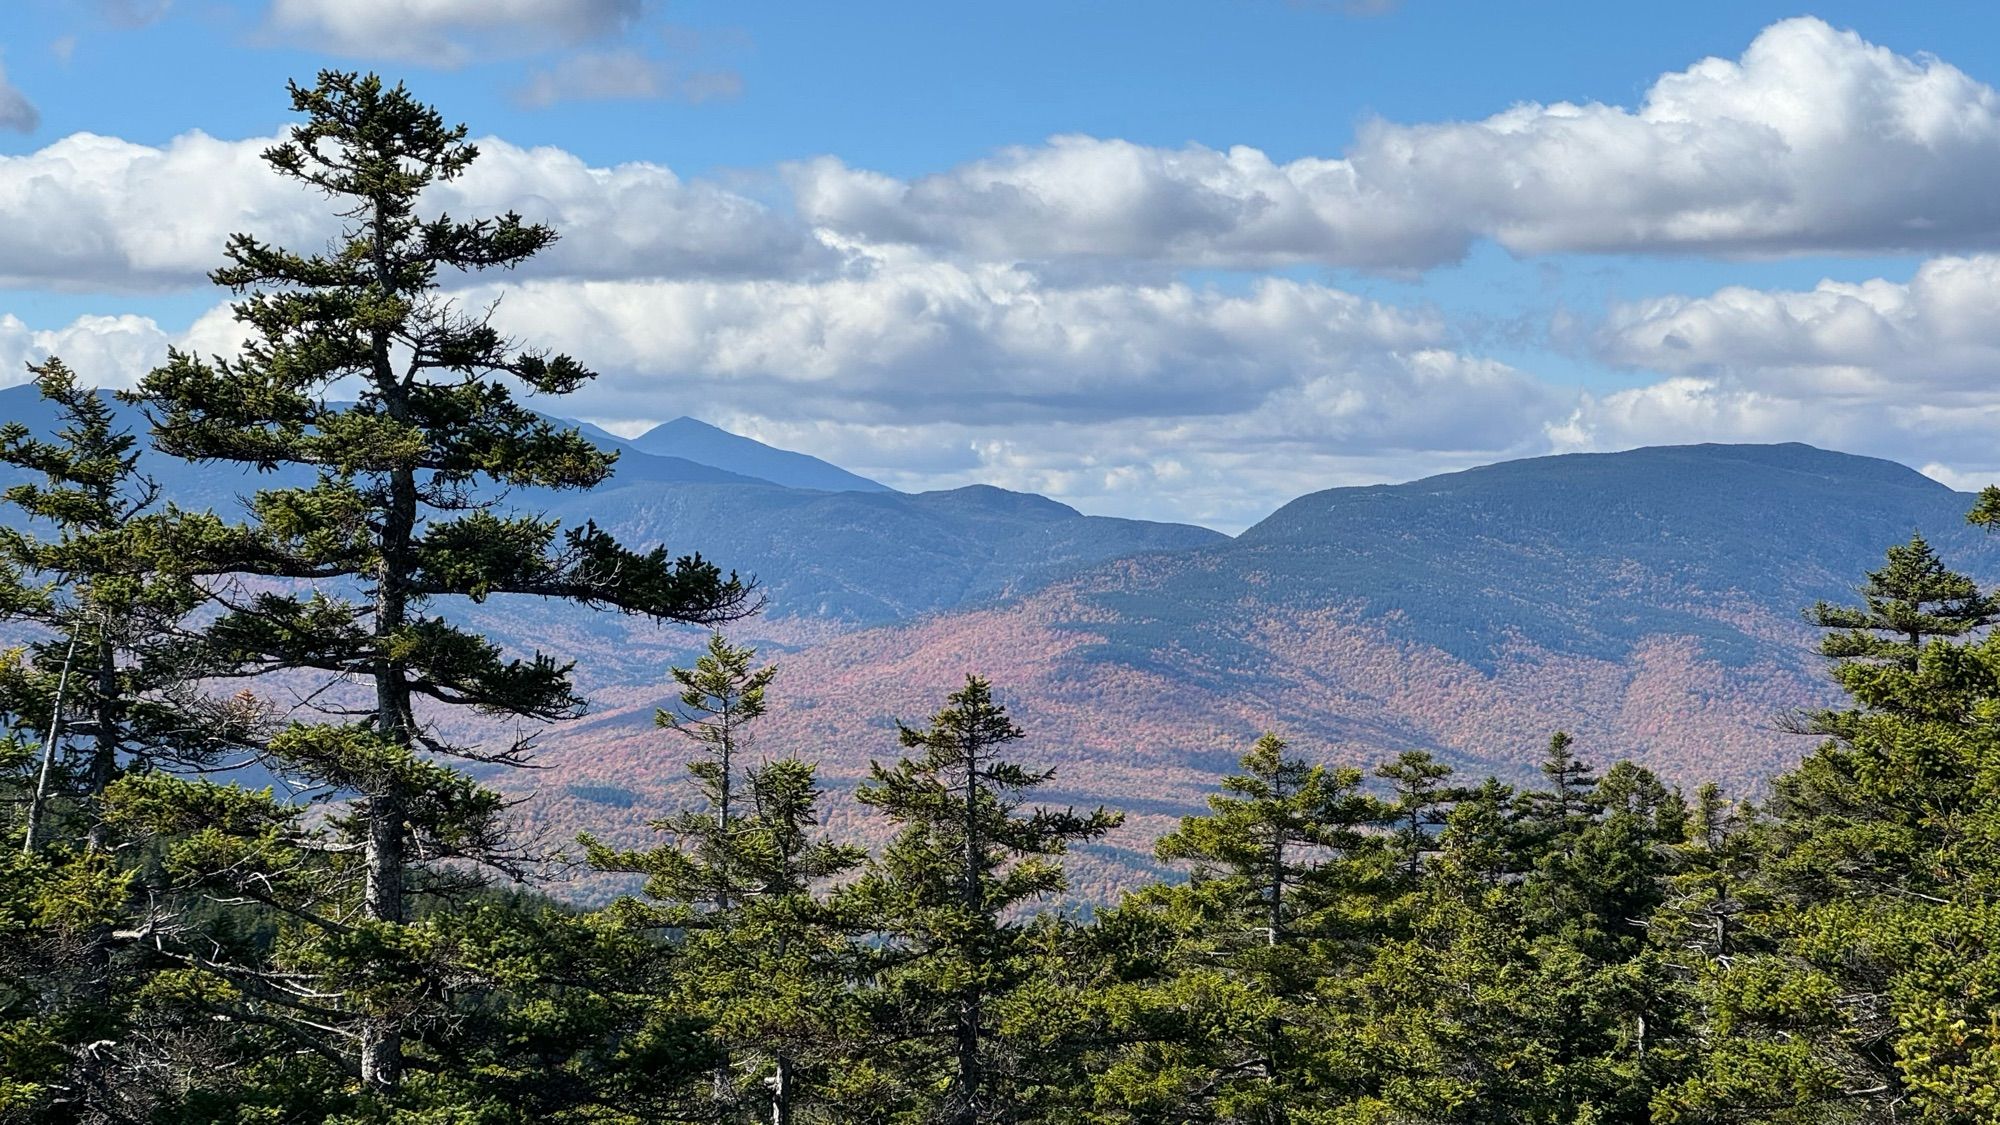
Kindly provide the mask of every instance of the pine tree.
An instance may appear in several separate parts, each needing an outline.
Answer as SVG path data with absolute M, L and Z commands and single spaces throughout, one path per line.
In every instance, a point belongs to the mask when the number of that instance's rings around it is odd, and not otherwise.
M 174 704 L 187 702 L 172 662 L 180 623 L 202 600 L 194 582 L 168 569 L 168 535 L 174 513 L 158 507 L 159 489 L 139 471 L 137 439 L 118 427 L 111 404 L 78 381 L 59 357 L 29 367 L 42 397 L 56 408 L 60 431 L 45 438 L 18 421 L 0 427 L 0 462 L 40 475 L 43 480 L 14 485 L 0 497 L 27 518 L 24 527 L 0 528 L 0 563 L 7 573 L 0 608 L 7 618 L 39 627 L 47 638 L 29 645 L 30 661 L 11 666 L 11 691 L 33 693 L 36 687 L 20 677 L 47 679 L 40 773 L 24 830 L 29 851 L 50 837 L 38 821 L 54 802 L 75 802 L 91 851 L 107 846 L 101 806 L 105 791 L 124 770 L 174 762 L 205 764 L 230 745 L 213 712 L 193 717 Z
M 1678 950 L 1694 977 L 1702 1024 L 1692 1072 L 1655 1098 L 1655 1119 L 1668 1122 L 1891 1120 L 1990 1122 L 2000 1108 L 2000 915 L 1992 903 L 2000 872 L 1991 843 L 2000 832 L 2000 739 L 1990 721 L 2000 703 L 2000 642 L 1979 628 L 1988 615 L 1970 584 L 1953 575 L 1919 542 L 1892 550 L 1890 565 L 1870 578 L 1885 606 L 1883 621 L 1898 637 L 1879 646 L 1829 645 L 1834 674 L 1853 697 L 1847 709 L 1822 713 L 1813 725 L 1829 737 L 1795 769 L 1773 780 L 1771 797 L 1754 821 L 1725 830 L 1684 876 L 1670 933 L 1684 935 Z
M 693 669 L 674 667 L 670 675 L 680 687 L 677 710 L 660 709 L 654 718 L 657 726 L 675 731 L 693 742 L 705 756 L 688 767 L 712 812 L 716 830 L 712 838 L 726 847 L 736 810 L 737 773 L 743 756 L 749 749 L 744 727 L 765 713 L 765 691 L 777 671 L 775 664 L 753 669 L 755 649 L 731 646 L 720 633 L 715 633 Z M 727 912 L 735 895 L 732 880 L 736 877 L 725 861 L 707 864 L 711 879 L 708 900 L 718 910 Z M 701 837 L 684 823 L 681 833 Z
M 811 765 L 793 758 L 773 759 L 736 776 L 750 747 L 748 725 L 761 715 L 777 666 L 755 667 L 755 649 L 730 645 L 717 633 L 693 668 L 673 668 L 680 710 L 658 712 L 657 725 L 682 733 L 703 755 L 688 766 L 704 805 L 654 823 L 669 839 L 649 851 L 619 851 L 587 836 L 583 839 L 591 865 L 600 870 L 645 875 L 644 900 L 623 899 L 611 912 L 625 926 L 646 932 L 682 935 L 663 1005 L 700 1015 L 710 1024 L 719 1054 L 709 1107 L 718 1120 L 739 1120 L 746 1104 L 767 1104 L 774 1125 L 790 1125 L 800 1106 L 814 1104 L 843 1042 L 840 1028 L 854 956 L 842 918 L 818 893 L 823 884 L 861 864 L 865 851 L 817 835 L 822 797 Z
M 1002 757 L 1003 749 L 1026 736 L 982 679 L 972 675 L 922 729 L 899 725 L 901 746 L 917 753 L 890 766 L 875 763 L 856 797 L 898 826 L 897 836 L 854 886 L 847 904 L 879 939 L 883 961 L 874 1006 L 882 1023 L 884 1090 L 899 1089 L 911 1103 L 899 1118 L 966 1125 L 1007 1118 L 1012 1084 L 1021 1082 L 997 1028 L 997 1007 L 1023 984 L 1030 963 L 1021 954 L 1025 924 L 1015 916 L 1019 908 L 1065 889 L 1060 858 L 1071 844 L 1100 837 L 1121 822 L 1115 813 L 1023 808 L 1028 794 L 1054 777 L 1054 770 L 1033 770 Z
M 1971 578 L 1948 569 L 1921 534 L 1915 534 L 1907 544 L 1889 547 L 1886 565 L 1869 573 L 1860 590 L 1863 606 L 1841 606 L 1817 602 L 1806 615 L 1814 625 L 1833 631 L 1822 640 L 1822 654 L 1841 662 L 1835 676 L 1843 679 L 1859 664 L 1891 663 L 1907 669 L 1915 669 L 1923 645 L 1930 639 L 1960 637 L 1992 623 L 2000 614 L 2000 599 L 1982 592 Z
M 1155 845 L 1161 861 L 1188 864 L 1188 883 L 1154 890 L 1133 900 L 1133 909 L 1154 912 L 1165 925 L 1174 952 L 1156 989 L 1134 994 L 1121 1022 L 1164 1027 L 1158 1013 L 1198 1003 L 1207 1018 L 1182 1027 L 1183 1043 L 1141 1046 L 1110 1069 L 1121 1085 L 1159 1107 L 1174 1101 L 1194 1120 L 1281 1122 L 1334 1095 L 1325 1065 L 1327 1025 L 1315 1015 L 1317 993 L 1375 940 L 1393 858 L 1376 828 L 1387 824 L 1393 813 L 1363 791 L 1363 773 L 1352 767 L 1332 768 L 1289 755 L 1284 740 L 1269 732 L 1259 739 L 1209 802 L 1208 814 L 1189 817 Z
M 1525 793 L 1521 798 L 1523 821 L 1529 831 L 1549 839 L 1559 839 L 1574 833 L 1600 810 L 1593 800 L 1593 793 L 1598 783 L 1594 768 L 1574 751 L 1575 741 L 1567 732 L 1557 731 L 1549 739 L 1544 757 L 1537 768 L 1547 780 L 1549 788 Z
M 182 850 L 177 879 L 215 894 L 245 897 L 282 920 L 278 971 L 258 975 L 259 1018 L 279 1021 L 372 1093 L 393 1092 L 405 1074 L 405 1038 L 429 1022 L 449 976 L 425 960 L 450 957 L 449 927 L 414 925 L 412 894 L 445 895 L 466 884 L 467 866 L 509 862 L 502 801 L 449 764 L 455 759 L 504 766 L 524 762 L 530 740 L 489 748 L 452 741 L 442 720 L 455 708 L 536 723 L 567 718 L 582 710 L 566 664 L 544 653 L 517 659 L 445 616 L 448 602 L 527 594 L 699 624 L 727 620 L 747 610 L 745 587 L 701 559 L 628 551 L 592 525 L 570 530 L 496 506 L 507 488 L 587 489 L 609 476 L 614 458 L 519 403 L 516 394 L 567 395 L 592 377 L 571 357 L 515 348 L 483 315 L 461 310 L 439 291 L 441 274 L 518 266 L 551 243 L 556 233 L 513 215 L 469 220 L 418 214 L 426 187 L 458 178 L 478 155 L 463 129 L 378 77 L 323 71 L 314 86 L 291 86 L 292 107 L 306 119 L 264 155 L 275 172 L 327 196 L 346 227 L 326 253 L 299 253 L 238 233 L 212 279 L 242 296 L 233 309 L 252 340 L 237 357 L 208 360 L 177 351 L 139 385 L 161 451 L 193 461 L 254 468 L 303 467 L 314 483 L 257 492 L 245 528 L 214 520 L 180 544 L 192 569 L 237 581 L 210 583 L 219 611 L 205 633 L 207 677 L 289 674 L 323 680 L 325 720 L 301 716 L 267 740 L 266 763 L 340 809 L 326 821 L 300 820 L 291 809 L 239 793 L 134 791 L 128 817 L 167 832 L 192 826 L 180 809 L 218 803 L 238 829 L 205 851 Z M 243 989 L 248 969 L 200 964 Z M 320 982 L 302 992 L 286 984 L 303 974 Z
M 1394 761 L 1380 765 L 1374 774 L 1392 785 L 1391 799 L 1385 812 L 1393 825 L 1392 833 L 1399 865 L 1406 880 L 1420 874 L 1425 857 L 1434 850 L 1437 833 L 1448 820 L 1455 804 L 1470 797 L 1472 791 L 1446 784 L 1455 771 L 1426 751 L 1405 751 Z
M 1648 1050 L 1649 1040 L 1670 1039 L 1679 1031 L 1667 972 L 1651 957 L 1645 939 L 1666 878 L 1665 853 L 1684 834 L 1686 815 L 1675 793 L 1642 769 L 1621 762 L 1597 782 L 1567 736 L 1557 736 L 1542 766 L 1550 788 L 1516 795 L 1494 780 L 1466 795 L 1451 813 L 1416 890 L 1399 905 L 1408 930 L 1379 945 L 1367 967 L 1343 993 L 1367 1081 L 1351 1109 L 1356 1120 L 1450 1122 L 1642 1122 L 1667 1057 Z

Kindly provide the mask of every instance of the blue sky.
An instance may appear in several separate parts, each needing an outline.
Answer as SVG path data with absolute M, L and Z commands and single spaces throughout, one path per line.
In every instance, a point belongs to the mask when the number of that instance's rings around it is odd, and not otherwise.
M 914 489 L 983 481 L 1049 493 L 1089 511 L 1240 526 L 1299 492 L 1540 453 L 1698 440 L 1801 440 L 1900 459 L 1961 487 L 1993 478 L 2000 326 L 2000 192 L 2000 12 L 1987 5 L 1332 2 L 654 3 L 638 0 L 10 0 L 0 18 L 0 202 L 15 233 L 0 235 L 0 380 L 54 348 L 105 384 L 128 383 L 171 344 L 226 349 L 231 330 L 201 272 L 228 229 L 322 234 L 306 202 L 266 183 L 253 152 L 287 122 L 282 83 L 328 65 L 384 71 L 491 139 L 484 166 L 449 203 L 520 209 L 562 225 L 567 239 L 548 266 L 516 279 L 465 278 L 466 300 L 500 297 L 511 328 L 574 352 L 606 376 L 567 411 L 627 432 L 687 412 Z

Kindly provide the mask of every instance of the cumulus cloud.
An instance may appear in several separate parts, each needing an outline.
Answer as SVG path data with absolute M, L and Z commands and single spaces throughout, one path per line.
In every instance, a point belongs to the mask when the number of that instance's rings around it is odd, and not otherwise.
M 1240 294 L 1175 284 L 1054 287 L 1015 267 L 885 258 L 854 274 L 816 282 L 531 282 L 509 288 L 499 318 L 512 333 L 590 356 L 598 366 L 630 374 L 619 382 L 639 401 L 665 391 L 777 394 L 798 416 L 914 422 L 983 417 L 1009 422 L 1242 413 L 1279 395 L 1293 396 L 1277 425 L 1322 439 L 1380 446 L 1424 431 L 1473 433 L 1483 443 L 1520 425 L 1518 416 L 1494 407 L 1520 394 L 1529 381 L 1510 370 L 1463 359 L 1445 350 L 1442 322 L 1316 285 L 1269 279 Z M 1420 403 L 1427 417 L 1409 417 Z
M 93 315 L 81 317 L 57 329 L 34 329 L 12 314 L 0 314 L 0 387 L 28 381 L 27 364 L 43 362 L 50 354 L 59 355 L 87 382 L 99 386 L 125 388 L 134 385 L 139 377 L 163 360 L 174 337 L 151 319 L 133 315 Z
M 1238 293 L 1178 284 L 1053 285 L 1017 267 L 886 256 L 849 275 L 812 282 L 531 282 L 509 288 L 498 321 L 513 335 L 577 354 L 604 375 L 573 407 L 594 422 L 618 424 L 692 412 L 912 488 L 982 481 L 1046 492 L 1094 511 L 1188 518 L 1238 527 L 1301 491 L 1354 480 L 1364 467 L 1463 465 L 1546 448 L 1545 425 L 1568 411 L 1574 398 L 1508 366 L 1455 351 L 1435 314 L 1392 307 L 1318 285 L 1269 279 Z
M 517 103 L 534 109 L 569 101 L 634 100 L 667 99 L 696 104 L 740 96 L 743 82 L 739 73 L 725 70 L 687 71 L 676 65 L 630 48 L 601 52 L 584 52 L 566 57 L 550 67 L 535 70 L 513 94 Z
M 1999 248 L 2000 96 L 1942 60 L 1905 57 L 1807 17 L 1768 27 L 1737 60 L 1710 59 L 1656 80 L 1637 110 L 1597 104 L 1524 104 L 1478 122 L 1367 125 L 1344 156 L 1277 162 L 1256 148 L 1155 147 L 1114 139 L 1064 136 L 907 181 L 822 156 L 783 168 L 792 206 L 766 207 L 715 185 L 684 183 L 656 164 L 593 168 L 559 149 L 520 149 L 492 140 L 458 196 L 512 206 L 552 220 L 594 253 L 558 250 L 550 266 L 578 276 L 795 276 L 827 267 L 829 243 L 915 247 L 932 256 L 1032 265 L 1055 277 L 1161 276 L 1183 268 L 1276 268 L 1308 263 L 1407 272 L 1458 259 L 1480 238 L 1523 254 L 1550 252 L 1765 254 Z M 10 238 L 39 243 L 36 258 L 0 257 L 0 273 L 75 285 L 103 284 L 128 260 L 128 286 L 188 283 L 211 263 L 212 247 L 246 215 L 267 216 L 280 227 L 305 221 L 253 155 L 264 141 L 223 142 L 192 134 L 159 149 L 83 134 L 0 164 L 0 193 L 83 197 L 83 208 L 38 207 Z M 554 42 L 617 28 L 635 8 L 602 0 L 557 5 L 543 0 L 355 0 L 282 0 L 272 15 L 337 40 L 375 33 L 415 43 L 446 28 L 538 28 Z M 576 97 L 729 97 L 735 77 L 697 72 L 634 50 L 612 48 L 556 63 L 530 77 L 517 96 L 536 105 Z M 214 200 L 259 201 L 258 210 L 223 209 Z M 162 199 L 187 220 L 161 224 Z
M 1189 519 L 1235 530 L 1303 491 L 1541 451 L 1547 420 L 1567 412 L 1574 399 L 1509 366 L 1455 351 L 1435 314 L 1396 308 L 1322 286 L 1275 279 L 1235 292 L 1177 284 L 1050 286 L 1026 270 L 893 256 L 871 259 L 861 271 L 814 281 L 590 281 L 547 279 L 457 291 L 457 300 L 474 307 L 502 296 L 497 323 L 515 337 L 572 353 L 601 372 L 601 379 L 556 408 L 627 432 L 684 412 L 917 489 L 983 482 L 1048 493 L 1094 512 Z M 235 351 L 242 331 L 220 307 L 179 333 L 140 317 L 86 317 L 47 331 L 0 317 L 0 383 L 21 381 L 23 362 L 59 352 L 91 382 L 125 387 L 177 345 L 204 354 Z
M 1649 384 L 1587 397 L 1572 417 L 1551 430 L 1554 441 L 1571 448 L 1605 448 L 1688 440 L 1807 441 L 1824 446 L 1893 457 L 1949 480 L 1984 474 L 2000 464 L 1993 437 L 2000 426 L 2000 263 L 2000 257 L 1982 255 L 1927 260 L 1908 281 L 1824 282 L 1806 291 L 1763 291 L 1731 286 L 1704 297 L 1670 297 L 1615 306 L 1595 336 L 1595 353 L 1610 363 L 1666 376 Z
M 622 34 L 643 14 L 644 0 L 272 0 L 266 19 L 267 30 L 284 40 L 310 43 L 314 48 L 340 55 L 387 59 L 446 67 L 462 65 L 484 54 L 536 51 L 579 44 Z
M 269 139 L 225 141 L 195 131 L 156 147 L 81 132 L 22 156 L 0 157 L 0 210 L 11 218 L 0 230 L 0 285 L 77 289 L 147 289 L 195 285 L 217 264 L 227 234 L 246 227 L 279 244 L 314 250 L 337 232 L 323 199 L 272 173 L 259 156 Z M 555 225 L 565 238 L 532 265 L 538 273 L 591 277 L 804 275 L 835 267 L 840 257 L 794 219 L 712 183 L 684 181 L 664 166 L 641 162 L 598 168 L 559 148 L 524 148 L 489 138 L 480 142 L 482 156 L 460 180 L 438 187 L 430 203 L 459 215 L 512 210 Z
M 1475 239 L 1490 238 L 1514 252 L 1677 252 L 1775 254 L 2000 246 L 2000 196 L 1986 189 L 2000 172 L 2000 95 L 1940 59 L 1905 57 L 1809 17 L 1766 28 L 1737 60 L 1711 58 L 1657 79 L 1636 110 L 1594 103 L 1523 104 L 1480 121 L 1420 124 L 1368 123 L 1345 155 L 1280 163 L 1252 147 L 1160 149 L 1108 138 L 1061 137 L 907 182 L 849 166 L 831 157 L 800 163 L 789 170 L 801 210 L 815 221 L 868 240 L 907 242 L 1003 260 L 1086 258 L 1255 269 L 1301 262 L 1391 270 L 1418 269 L 1457 259 Z
M 8 79 L 4 67 L 0 67 L 0 129 L 26 133 L 36 129 L 40 122 L 40 114 L 36 106 Z
M 1993 373 L 2000 370 L 2000 256 L 1934 258 L 1920 265 L 1909 281 L 1822 282 L 1810 291 L 1765 291 L 1732 286 L 1705 297 L 1669 297 L 1614 306 L 1596 338 L 1598 356 L 1621 365 L 1699 376 L 1725 374 L 1753 381 L 1760 388 L 1786 394 L 1810 393 L 1859 398 L 1993 392 Z

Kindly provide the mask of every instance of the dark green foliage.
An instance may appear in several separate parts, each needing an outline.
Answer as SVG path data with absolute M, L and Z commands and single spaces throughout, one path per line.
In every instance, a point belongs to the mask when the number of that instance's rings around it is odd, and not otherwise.
M 673 668 L 678 709 L 658 712 L 657 723 L 697 746 L 700 755 L 688 766 L 702 805 L 654 823 L 668 839 L 648 851 L 621 851 L 584 836 L 588 859 L 597 870 L 644 875 L 643 899 L 621 898 L 606 914 L 624 932 L 674 939 L 668 970 L 651 999 L 655 1016 L 686 1018 L 701 1027 L 712 1056 L 710 1080 L 680 1102 L 710 1120 L 817 1120 L 840 1099 L 841 1064 L 853 1037 L 854 999 L 848 988 L 858 959 L 845 918 L 819 893 L 828 882 L 860 865 L 866 853 L 817 834 L 822 798 L 811 764 L 785 757 L 743 770 L 744 755 L 751 749 L 749 726 L 761 715 L 776 666 L 755 667 L 755 650 L 730 645 L 717 633 L 693 669 Z
M 1189 865 L 1188 883 L 1143 891 L 1119 911 L 1119 926 L 1147 926 L 1165 954 L 1151 967 L 1153 985 L 1114 992 L 1105 1018 L 1113 1025 L 1148 1029 L 1147 1040 L 1113 1055 L 1102 1096 L 1120 1103 L 1138 1120 L 1184 1115 L 1197 1120 L 1260 1122 L 1300 1119 L 1345 1097 L 1350 1060 L 1329 1054 L 1323 994 L 1380 936 L 1398 850 L 1374 829 L 1407 812 L 1363 793 L 1360 769 L 1333 769 L 1292 756 L 1278 736 L 1266 733 L 1242 759 L 1239 773 L 1226 778 L 1207 815 L 1186 818 L 1156 846 L 1161 860 Z M 1170 1014 L 1202 1008 L 1201 1022 L 1191 1024 Z M 1431 771 L 1413 757 L 1402 763 L 1420 775 Z
M 519 657 L 451 622 L 447 602 L 526 594 L 694 623 L 726 620 L 747 610 L 744 587 L 699 558 L 627 550 L 591 524 L 571 529 L 495 506 L 507 488 L 586 489 L 607 478 L 614 458 L 518 400 L 572 393 L 592 375 L 571 357 L 515 348 L 480 314 L 459 310 L 437 292 L 442 275 L 519 265 L 552 242 L 556 233 L 512 215 L 470 219 L 418 213 L 425 187 L 457 178 L 479 155 L 435 110 L 373 77 L 325 71 L 314 86 L 292 86 L 292 107 L 305 119 L 264 156 L 276 173 L 322 192 L 346 225 L 333 247 L 306 254 L 235 234 L 213 279 L 241 296 L 233 310 L 251 339 L 234 358 L 173 354 L 133 395 L 150 413 L 159 450 L 190 461 L 288 472 L 288 482 L 256 493 L 245 525 L 191 519 L 175 531 L 176 565 L 200 576 L 215 605 L 190 672 L 214 681 L 280 675 L 309 706 L 268 720 L 259 742 L 262 764 L 299 787 L 326 815 L 206 785 L 114 787 L 109 797 L 120 823 L 160 848 L 167 895 L 187 912 L 201 902 L 243 904 L 274 928 L 263 948 L 220 948 L 180 927 L 173 947 L 212 1018 L 264 1030 L 313 1057 L 336 1087 L 356 1082 L 364 1098 L 393 1098 L 416 1057 L 422 1072 L 443 1065 L 457 1008 L 486 1002 L 504 983 L 472 969 L 447 901 L 482 883 L 482 869 L 517 874 L 531 858 L 510 843 L 499 797 L 452 762 L 522 763 L 530 740 L 486 747 L 445 734 L 452 710 L 545 723 L 581 712 L 566 661 L 539 652 Z M 189 815 L 204 804 L 229 810 L 219 822 Z
M 1710 1026 L 1691 1075 L 1656 1098 L 1660 1120 L 1678 1122 L 1991 1121 L 2000 1109 L 2000 1037 L 1992 1018 L 2000 1005 L 2000 919 L 1991 902 L 2000 878 L 1992 842 L 2000 837 L 2000 750 L 1989 720 L 2000 700 L 2000 647 L 1990 634 L 1968 637 L 1992 615 L 1976 587 L 1948 572 L 1919 540 L 1891 550 L 1888 566 L 1870 576 L 1868 610 L 1835 614 L 1828 652 L 1854 706 L 1815 717 L 1812 726 L 1833 736 L 1795 770 L 1777 780 L 1770 803 L 1752 819 L 1705 799 L 1694 814 L 1696 839 L 1663 919 L 1693 977 Z
M 1822 653 L 1837 660 L 1836 675 L 1845 684 L 1879 664 L 1890 663 L 1909 671 L 1917 666 L 1923 645 L 1928 639 L 1960 637 L 1993 622 L 2000 613 L 2000 600 L 1981 592 L 1974 580 L 1949 570 L 1920 533 L 1906 544 L 1889 548 L 1887 565 L 1870 573 L 1860 592 L 1866 604 L 1856 607 L 1817 603 L 1807 615 L 1815 625 L 1834 631 L 1822 640 Z
M 1023 1071 L 1021 1048 L 1004 1031 L 1000 1010 L 1028 981 L 1032 963 L 1024 954 L 1030 928 L 1015 916 L 1017 909 L 1063 890 L 1060 858 L 1070 844 L 1100 836 L 1120 823 L 1116 813 L 1024 808 L 1029 793 L 1050 780 L 1054 771 L 1030 769 L 1001 756 L 1006 746 L 1025 737 L 983 679 L 973 676 L 922 729 L 898 725 L 902 746 L 917 753 L 890 766 L 875 764 L 856 796 L 897 826 L 897 835 L 846 896 L 845 906 L 876 939 L 880 963 L 868 1004 L 879 1027 L 875 1065 L 879 1121 L 939 1121 L 962 1125 L 1008 1119 L 1035 1077 Z

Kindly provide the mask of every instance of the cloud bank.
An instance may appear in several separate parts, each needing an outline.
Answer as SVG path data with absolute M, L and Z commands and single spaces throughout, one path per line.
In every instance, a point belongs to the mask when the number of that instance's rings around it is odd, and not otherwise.
M 229 233 L 249 227 L 278 244 L 312 249 L 338 233 L 320 198 L 271 173 L 259 155 L 274 139 L 221 140 L 196 131 L 157 147 L 86 133 L 73 134 L 31 154 L 0 158 L 0 212 L 11 217 L 0 229 L 0 285 L 78 290 L 180 289 L 203 286 Z M 835 266 L 840 256 L 791 217 L 713 183 L 684 181 L 664 166 L 642 162 L 597 168 L 558 148 L 522 148 L 490 137 L 479 142 L 482 155 L 462 179 L 436 189 L 430 204 L 458 215 L 518 210 L 529 219 L 555 224 L 563 239 L 533 266 L 536 271 L 579 277 L 727 276 L 809 276 Z
M 1088 259 L 1253 269 L 1300 264 L 1415 271 L 1459 259 L 1480 238 L 1523 255 L 1554 252 L 1768 255 L 2000 246 L 2000 194 L 1987 189 L 2000 171 L 2000 95 L 1937 58 L 1907 58 L 1813 18 L 1799 18 L 1768 27 L 1736 61 L 1711 58 L 1656 80 L 1636 110 L 1594 103 L 1522 104 L 1480 121 L 1409 125 L 1372 121 L 1344 156 L 1278 163 L 1254 147 L 1160 149 L 1113 139 L 1067 136 L 906 182 L 848 166 L 832 156 L 801 162 L 789 170 L 801 214 L 853 237 L 1010 260 Z
M 563 410 L 625 430 L 688 412 L 909 488 L 984 481 L 1048 492 L 1092 511 L 1199 520 L 1233 530 L 1300 492 L 1544 452 L 1701 440 L 1798 440 L 1895 457 L 1962 485 L 2000 468 L 1991 437 L 2000 418 L 2000 192 L 2000 95 L 1943 61 L 1899 55 L 1810 18 L 1772 25 L 1735 60 L 1711 59 L 1657 78 L 1638 105 L 1524 104 L 1475 122 L 1369 123 L 1342 154 L 1280 162 L 1253 148 L 1160 147 L 1068 136 L 906 180 L 816 157 L 781 169 L 788 196 L 771 202 L 649 162 L 596 167 L 568 152 L 487 139 L 472 172 L 431 201 L 459 215 L 517 209 L 564 232 L 553 251 L 503 286 L 466 278 L 465 301 L 500 300 L 499 321 L 522 338 L 575 352 L 605 377 Z M 315 247 L 335 233 L 321 202 L 270 175 L 257 156 L 268 140 L 222 140 L 192 132 L 158 147 L 81 133 L 0 163 L 2 286 L 89 291 L 199 288 L 228 232 L 247 227 L 288 246 Z M 1618 376 L 1588 393 L 1479 354 L 1442 312 L 1375 301 L 1297 276 L 1204 285 L 1186 272 L 1322 266 L 1410 273 L 1452 261 L 1483 240 L 1522 255 L 1570 253 L 1733 256 L 1936 253 L 1911 276 L 1770 292 L 1739 287 L 1615 304 L 1587 332 L 1588 357 Z M 279 0 L 271 16 L 370 51 L 395 11 L 449 53 L 528 31 L 573 44 L 618 33 L 634 9 L 621 3 Z M 173 344 L 222 347 L 230 327 L 218 311 L 181 334 L 135 316 L 88 316 L 56 328 L 0 318 L 0 379 L 53 349 L 100 382 L 125 385 Z M 632 54 L 633 66 L 549 67 L 526 100 L 670 95 L 677 77 Z

